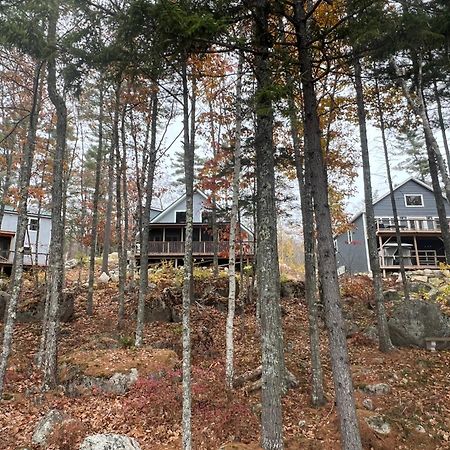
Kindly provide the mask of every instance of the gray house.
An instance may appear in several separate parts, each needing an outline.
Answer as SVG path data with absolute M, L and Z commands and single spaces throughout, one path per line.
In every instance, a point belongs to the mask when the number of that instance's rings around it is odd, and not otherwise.
M 445 261 L 445 255 L 434 195 L 432 188 L 421 181 L 414 178 L 409 178 L 395 188 L 394 192 L 400 226 L 403 256 L 406 269 L 412 270 L 422 268 L 438 268 L 440 263 Z M 352 227 L 348 232 L 335 236 L 335 245 L 338 273 L 366 273 L 370 271 L 369 266 L 367 236 L 366 230 L 367 218 L 365 212 L 360 212 L 353 217 L 351 221 Z M 374 202 L 374 208 L 377 231 L 378 248 L 381 268 L 384 274 L 399 270 L 398 246 L 396 240 L 390 194 L 386 194 Z M 444 199 L 448 219 L 450 217 L 450 206 L 448 200 Z
M 30 212 L 28 214 L 28 228 L 25 236 L 24 253 L 24 267 L 41 266 L 47 266 L 51 233 L 51 216 L 47 213 Z M 0 271 L 10 272 L 14 258 L 15 240 L 18 218 L 17 211 L 9 207 L 5 207 L 3 219 L 0 230 Z
M 164 260 L 172 260 L 176 266 L 182 264 L 185 248 L 186 197 L 183 195 L 162 211 L 152 208 L 151 213 L 149 244 L 149 263 L 158 263 Z M 211 218 L 211 206 L 208 196 L 198 189 L 194 191 L 193 206 L 194 213 L 193 246 L 193 256 L 196 263 L 206 265 L 211 264 L 214 254 L 214 249 Z M 254 249 L 252 232 L 242 225 L 240 227 L 239 240 L 236 247 L 237 262 L 242 252 L 245 261 L 253 258 Z M 228 259 L 229 243 L 228 239 L 229 229 L 229 220 L 221 215 L 218 221 L 219 233 L 218 252 L 219 262 L 226 263 Z

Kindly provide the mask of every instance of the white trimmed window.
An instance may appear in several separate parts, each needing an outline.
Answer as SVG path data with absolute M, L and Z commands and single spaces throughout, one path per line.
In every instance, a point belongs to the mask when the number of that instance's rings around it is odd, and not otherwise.
M 349 244 L 353 242 L 353 232 L 352 230 L 348 230 L 347 233 L 347 243 Z
M 39 219 L 35 218 L 30 218 L 29 221 L 29 230 L 32 231 L 37 231 L 39 227 Z
M 421 194 L 404 194 L 404 199 L 406 208 L 407 207 L 423 207 L 424 205 L 423 199 L 423 195 Z

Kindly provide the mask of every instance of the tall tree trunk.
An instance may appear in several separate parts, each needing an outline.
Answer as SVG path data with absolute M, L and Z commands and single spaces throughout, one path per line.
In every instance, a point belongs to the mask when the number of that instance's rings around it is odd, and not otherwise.
M 226 327 L 226 384 L 229 389 L 233 389 L 234 367 L 234 322 L 236 298 L 236 230 L 238 222 L 239 198 L 239 186 L 241 167 L 241 134 L 243 117 L 242 110 L 242 81 L 243 59 L 243 52 L 240 52 L 237 73 L 236 96 L 236 112 L 234 162 L 232 189 L 232 201 L 230 223 L 229 248 L 229 272 L 228 270 L 229 284 L 228 313 Z
M 102 266 L 101 271 L 105 273 L 109 273 L 109 269 L 108 265 L 111 242 L 112 214 L 113 210 L 113 202 L 114 180 L 114 168 L 115 154 L 114 149 L 111 145 L 111 150 L 109 155 L 108 170 L 108 198 L 106 211 L 104 232 Z
M 370 168 L 369 151 L 367 138 L 366 117 L 360 62 L 357 57 L 353 62 L 355 75 L 355 84 L 357 108 L 360 138 L 363 172 L 365 207 L 367 222 L 366 226 L 367 230 L 368 248 L 370 268 L 372 273 L 377 317 L 377 326 L 379 338 L 379 349 L 383 352 L 388 352 L 393 350 L 393 346 L 390 338 L 386 315 L 384 300 L 382 279 L 378 251 L 375 218 L 373 200 Z
M 276 450 L 284 448 L 283 439 L 282 397 L 285 375 L 283 336 L 280 306 L 280 281 L 277 238 L 277 218 L 275 196 L 274 151 L 273 138 L 273 107 L 271 97 L 268 93 L 272 89 L 271 70 L 269 66 L 269 52 L 272 40 L 268 25 L 270 6 L 268 0 L 256 0 L 254 11 L 254 34 L 256 50 L 254 64 L 256 83 L 256 130 L 255 137 L 257 184 L 257 235 L 258 239 L 257 258 L 257 274 L 258 296 L 260 304 L 262 350 L 262 390 L 261 437 L 263 450 Z
M 43 390 L 47 390 L 57 385 L 57 352 L 59 320 L 59 306 L 62 293 L 63 273 L 64 269 L 63 260 L 63 243 L 64 235 L 63 210 L 63 176 L 66 145 L 67 111 L 64 99 L 57 91 L 56 60 L 56 29 L 59 16 L 59 0 L 53 0 L 51 9 L 49 14 L 48 43 L 53 52 L 48 61 L 47 88 L 50 99 L 56 110 L 56 143 L 53 161 L 52 206 L 52 231 L 50 247 L 50 257 L 51 265 L 49 269 L 49 293 L 48 297 L 49 301 L 48 314 L 45 330 L 46 334 L 45 342 Z
M 127 282 L 128 278 L 127 269 L 128 254 L 130 237 L 129 228 L 130 221 L 128 205 L 128 196 L 127 173 L 127 151 L 126 128 L 126 119 L 127 105 L 125 104 L 122 110 L 121 121 L 121 137 L 122 151 L 121 166 L 122 188 L 123 206 L 124 204 L 123 213 L 123 244 L 124 266 L 125 289 L 129 288 L 131 289 L 134 282 L 134 278 L 132 274 L 129 283 Z
M 89 267 L 88 292 L 86 307 L 87 315 L 93 315 L 93 299 L 95 270 L 95 262 L 96 250 L 98 239 L 98 210 L 100 190 L 101 172 L 103 153 L 103 129 L 104 107 L 104 89 L 102 80 L 99 91 L 99 108 L 98 131 L 98 146 L 96 156 L 95 184 L 93 202 L 93 211 L 91 235 L 92 236 L 91 241 Z
M 304 105 L 305 140 L 306 145 L 305 164 L 310 171 L 311 177 L 306 181 L 311 183 L 311 191 L 313 195 L 317 231 L 319 275 L 324 299 L 325 313 L 329 341 L 330 353 L 337 408 L 339 414 L 342 448 L 346 450 L 361 450 L 362 448 L 353 393 L 353 385 L 351 376 L 341 303 L 334 248 L 331 218 L 328 200 L 328 186 L 325 165 L 321 143 L 321 135 L 311 58 L 310 40 L 307 25 L 307 17 L 304 5 L 301 0 L 296 0 L 294 7 L 294 23 L 297 40 L 298 55 L 300 66 Z
M 41 94 L 40 87 L 40 75 L 43 64 L 42 62 L 37 62 L 34 69 L 33 86 L 33 94 L 26 142 L 24 146 L 20 168 L 19 183 L 19 201 L 17 211 L 18 215 L 16 232 L 15 253 L 13 267 L 13 274 L 11 282 L 11 296 L 7 307 L 3 334 L 2 353 L 0 361 L 0 401 L 2 398 L 4 387 L 5 375 L 8 361 L 12 346 L 13 336 L 13 330 L 15 322 L 18 302 L 21 292 L 23 276 L 24 244 L 28 223 L 27 207 L 29 192 L 29 183 L 31 176 L 39 113 L 40 98 Z
M 115 90 L 115 98 L 113 120 L 112 141 L 111 150 L 115 152 L 116 180 L 116 231 L 118 262 L 119 282 L 118 313 L 118 318 L 117 329 L 122 329 L 125 311 L 125 288 L 126 266 L 126 257 L 124 253 L 123 212 L 122 199 L 122 185 L 121 187 L 122 173 L 120 148 L 119 135 L 119 112 L 120 106 L 121 80 L 118 80 Z
M 438 119 L 439 125 L 441 131 L 447 162 L 448 167 L 450 164 L 450 151 L 446 131 L 446 127 L 442 111 L 442 107 L 438 88 L 436 80 L 434 78 L 433 83 L 434 94 L 436 102 L 438 115 Z
M 187 70 L 187 55 L 184 54 L 182 64 L 183 113 L 184 159 L 185 185 L 186 203 L 186 215 L 184 269 L 184 277 L 182 295 L 182 336 L 183 358 L 182 364 L 183 380 L 182 435 L 182 444 L 183 450 L 191 450 L 192 446 L 191 413 L 192 415 L 191 406 L 192 401 L 191 394 L 191 347 L 190 324 L 190 309 L 192 300 L 193 284 L 193 196 L 194 170 L 194 136 L 189 131 L 189 96 Z M 195 93 L 192 91 L 192 101 L 195 102 Z M 191 110 L 195 111 L 194 106 Z
M 396 240 L 398 248 L 400 270 L 403 286 L 405 300 L 409 301 L 409 288 L 405 268 L 401 235 L 398 217 L 398 212 L 395 197 L 391 173 L 388 148 L 385 130 L 385 123 L 377 77 L 375 80 L 376 91 L 377 107 L 383 146 L 387 177 L 389 188 L 390 198 L 394 221 Z
M 13 155 L 13 151 L 8 148 L 6 158 L 6 171 L 4 180 L 2 188 L 2 198 L 0 204 L 0 230 L 2 223 L 7 199 L 10 186 L 11 186 L 12 171 Z
M 143 338 L 145 307 L 145 302 L 148 289 L 148 251 L 150 226 L 149 228 L 151 206 L 153 191 L 153 186 L 156 161 L 156 155 L 157 151 L 156 144 L 158 105 L 158 96 L 155 85 L 151 95 L 151 135 L 150 148 L 147 165 L 147 174 L 145 190 L 146 199 L 144 209 L 141 220 L 142 225 L 141 234 L 140 271 L 140 277 L 137 319 L 135 344 L 138 348 L 143 345 Z
M 311 361 L 311 401 L 313 406 L 321 406 L 326 403 L 323 386 L 323 375 L 320 351 L 320 343 L 317 290 L 317 278 L 316 273 L 314 211 L 311 191 L 306 189 L 311 187 L 310 174 L 310 170 L 303 171 L 303 158 L 301 154 L 301 146 L 299 132 L 299 126 L 297 118 L 297 108 L 295 107 L 293 91 L 289 98 L 289 110 L 291 131 L 293 143 L 296 171 L 299 187 L 301 203 L 302 221 L 304 245 L 305 271 L 305 296 L 308 308 L 308 318 Z M 308 177 L 308 183 L 305 183 L 305 177 Z

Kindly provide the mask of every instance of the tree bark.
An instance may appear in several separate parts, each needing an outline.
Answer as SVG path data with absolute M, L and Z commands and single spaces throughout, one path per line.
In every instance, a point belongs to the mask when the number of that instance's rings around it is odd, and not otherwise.
M 401 236 L 400 225 L 399 227 L 398 212 L 395 197 L 391 173 L 385 128 L 384 114 L 382 106 L 377 77 L 375 80 L 376 91 L 377 107 L 383 146 L 387 178 L 389 187 L 390 199 L 392 208 L 395 230 L 396 240 L 398 249 L 400 268 L 405 300 L 409 302 L 409 287 L 405 269 Z
M 89 267 L 88 292 L 86 307 L 87 315 L 93 315 L 93 297 L 95 273 L 95 259 L 98 236 L 98 210 L 100 190 L 101 170 L 103 155 L 103 127 L 104 105 L 104 94 L 102 80 L 99 91 L 99 108 L 98 131 L 98 146 L 96 156 L 96 161 L 95 184 L 93 202 L 93 213 L 91 235 L 91 241 Z
M 442 111 L 442 107 L 438 88 L 436 80 L 434 78 L 433 83 L 434 94 L 435 98 L 437 107 L 438 117 L 439 126 L 441 131 L 446 157 L 447 163 L 447 168 L 450 164 L 450 151 L 446 131 L 446 127 Z
M 115 152 L 116 180 L 116 231 L 118 262 L 119 280 L 118 317 L 117 328 L 122 330 L 125 311 L 125 289 L 126 267 L 126 257 L 124 253 L 123 212 L 122 199 L 122 174 L 121 159 L 119 137 L 119 120 L 120 98 L 122 80 L 118 80 L 115 90 L 115 98 L 113 120 L 111 151 Z
M 368 248 L 370 268 L 372 273 L 377 317 L 377 326 L 379 338 L 379 350 L 386 353 L 393 350 L 393 346 L 390 338 L 386 315 L 384 300 L 382 279 L 378 252 L 375 217 L 373 202 L 370 167 L 369 152 L 367 137 L 366 117 L 361 71 L 361 65 L 359 59 L 355 58 L 353 62 L 354 68 L 357 109 L 360 137 L 361 151 L 363 170 L 363 176 L 365 200 L 365 208 L 367 220 L 366 226 L 367 230 Z
M 306 189 L 311 187 L 310 174 L 310 170 L 303 170 L 303 158 L 301 154 L 301 147 L 296 109 L 292 92 L 288 100 L 289 106 L 290 124 L 293 143 L 296 171 L 301 202 L 302 221 L 304 245 L 305 271 L 305 296 L 308 308 L 308 318 L 311 360 L 311 402 L 313 406 L 318 407 L 326 404 L 323 385 L 323 373 L 321 361 L 320 346 L 317 288 L 316 263 L 315 253 L 316 247 L 315 242 L 314 209 L 311 191 Z M 305 184 L 305 176 L 309 181 Z
M 53 161 L 52 206 L 52 230 L 50 248 L 50 259 L 48 295 L 48 316 L 45 329 L 46 333 L 45 338 L 43 390 L 49 390 L 57 385 L 57 352 L 59 321 L 59 307 L 62 288 L 64 267 L 63 262 L 63 246 L 64 234 L 63 211 L 63 176 L 66 145 L 67 111 L 64 99 L 58 92 L 57 87 L 56 64 L 56 29 L 59 16 L 60 0 L 54 0 L 49 15 L 48 42 L 53 51 L 48 60 L 47 86 L 49 97 L 56 110 L 56 143 Z
M 254 68 L 256 80 L 256 128 L 255 137 L 257 184 L 257 236 L 258 240 L 257 263 L 258 296 L 260 304 L 262 352 L 262 392 L 261 437 L 263 450 L 274 450 L 283 449 L 283 419 L 281 398 L 284 386 L 285 369 L 282 324 L 280 306 L 280 281 L 277 238 L 277 218 L 275 198 L 274 150 L 273 137 L 273 107 L 270 93 L 272 86 L 269 63 L 269 50 L 271 46 L 271 37 L 268 24 L 270 8 L 268 0 L 256 0 L 254 11 L 254 31 L 255 47 Z
M 144 209 L 141 220 L 142 225 L 141 234 L 140 271 L 140 278 L 138 302 L 137 322 L 136 329 L 135 346 L 140 347 L 143 343 L 143 338 L 145 307 L 145 302 L 148 289 L 148 256 L 150 212 L 153 193 L 153 186 L 156 161 L 156 155 L 157 151 L 156 144 L 157 125 L 158 103 L 158 96 L 155 86 L 151 96 L 151 135 L 150 148 L 147 165 L 147 172 L 145 192 L 146 197 Z
M 326 171 L 321 142 L 321 135 L 312 67 L 310 41 L 307 25 L 307 17 L 304 5 L 301 0 L 296 0 L 294 7 L 294 24 L 296 32 L 298 55 L 300 65 L 304 107 L 305 141 L 306 145 L 305 166 L 309 165 L 311 189 L 313 196 L 317 230 L 319 275 L 324 299 L 325 313 L 329 342 L 331 363 L 332 367 L 337 409 L 339 414 L 342 448 L 346 450 L 361 450 L 362 447 L 356 412 L 346 339 L 344 329 L 345 325 L 342 311 L 334 248 L 331 218 L 328 197 Z
M 39 114 L 40 96 L 40 75 L 43 64 L 42 62 L 37 62 L 34 69 L 33 86 L 33 94 L 26 142 L 23 149 L 23 153 L 20 167 L 19 182 L 19 201 L 17 210 L 18 216 L 16 233 L 15 252 L 13 267 L 13 274 L 11 282 L 11 296 L 7 308 L 3 333 L 2 353 L 0 361 L 0 401 L 3 395 L 4 387 L 5 375 L 13 340 L 13 331 L 16 317 L 17 307 L 21 292 L 23 276 L 24 244 L 28 223 L 27 206 L 29 194 L 29 183 L 31 176 L 33 159 Z
M 187 70 L 187 56 L 185 53 L 182 62 L 183 117 L 184 158 L 186 209 L 185 247 L 184 264 L 184 276 L 182 294 L 182 336 L 183 358 L 182 364 L 183 380 L 182 382 L 183 390 L 182 423 L 182 444 L 183 450 L 191 450 L 192 446 L 191 413 L 192 415 L 191 405 L 192 401 L 191 394 L 191 347 L 190 324 L 190 309 L 192 300 L 193 284 L 193 254 L 192 250 L 193 236 L 193 194 L 194 172 L 194 135 L 190 136 L 189 125 L 189 96 Z M 196 101 L 194 91 L 192 94 L 192 102 Z
M 230 223 L 229 250 L 229 269 L 228 273 L 229 281 L 228 313 L 226 327 L 226 384 L 229 389 L 233 389 L 234 369 L 234 322 L 236 298 L 236 230 L 238 223 L 239 195 L 239 186 L 241 167 L 241 139 L 242 123 L 243 119 L 242 114 L 242 83 L 243 53 L 240 52 L 237 72 L 236 95 L 236 112 L 234 162 L 232 186 L 232 201 Z M 241 265 L 241 271 L 243 270 Z

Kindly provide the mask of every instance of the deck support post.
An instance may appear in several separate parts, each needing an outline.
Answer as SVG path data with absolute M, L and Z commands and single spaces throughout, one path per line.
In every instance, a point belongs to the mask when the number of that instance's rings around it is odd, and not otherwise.
M 417 243 L 417 239 L 415 235 L 413 238 L 414 247 L 416 256 L 416 264 L 419 268 L 420 266 L 420 261 L 419 257 Z

